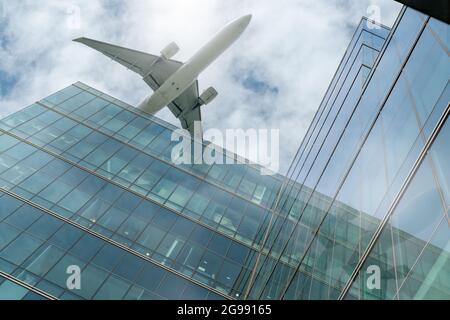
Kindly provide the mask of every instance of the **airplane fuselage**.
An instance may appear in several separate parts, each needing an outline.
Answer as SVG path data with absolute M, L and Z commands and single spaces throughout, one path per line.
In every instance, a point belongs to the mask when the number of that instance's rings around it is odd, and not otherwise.
M 144 100 L 138 107 L 142 110 L 152 114 L 157 112 L 170 103 L 183 93 L 198 78 L 199 74 L 203 71 L 234 43 L 244 31 L 247 27 L 251 19 L 251 15 L 247 15 L 231 22 L 220 31 L 189 60 L 184 64 L 172 75 L 149 97 Z

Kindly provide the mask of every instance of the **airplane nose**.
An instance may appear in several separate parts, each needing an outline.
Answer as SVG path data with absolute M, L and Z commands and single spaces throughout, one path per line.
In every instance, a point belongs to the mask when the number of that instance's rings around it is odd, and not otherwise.
M 250 13 L 249 15 L 243 16 L 241 19 L 241 24 L 243 28 L 246 28 L 249 24 L 252 18 L 252 16 Z
M 230 22 L 224 29 L 225 30 L 232 30 L 233 34 L 240 34 L 245 31 L 245 30 L 249 24 L 252 18 L 251 14 L 236 18 L 236 19 Z

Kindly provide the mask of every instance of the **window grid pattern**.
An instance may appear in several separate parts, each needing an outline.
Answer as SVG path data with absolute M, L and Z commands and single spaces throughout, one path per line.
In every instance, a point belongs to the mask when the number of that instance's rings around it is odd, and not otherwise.
M 374 246 L 347 294 L 347 298 L 372 299 L 450 299 L 450 255 L 449 198 L 449 190 L 450 180 L 447 145 L 450 137 L 450 122 L 447 120 L 393 212 Z M 371 265 L 378 265 L 384 275 L 380 288 L 375 290 L 369 290 L 366 284 L 367 278 L 365 271 Z
M 5 300 L 47 300 L 47 298 L 29 289 L 28 288 L 8 279 L 0 274 L 0 300 L 4 301 Z
M 75 162 L 143 195 L 196 219 L 200 219 L 204 222 L 249 245 L 253 244 L 258 247 L 257 231 L 263 227 L 262 223 L 267 220 L 268 210 L 263 210 L 251 204 L 248 205 L 234 196 L 232 202 L 240 202 L 240 207 L 248 212 L 241 220 L 237 214 L 223 214 L 224 209 L 223 202 L 227 202 L 229 197 L 226 195 L 220 196 L 221 190 L 208 184 L 204 180 L 196 178 L 145 154 L 139 153 L 134 149 L 115 140 L 108 139 L 106 135 L 100 133 L 58 114 L 43 110 L 41 105 L 34 105 L 3 120 L 3 127 L 17 135 Z M 211 167 L 209 174 L 220 180 L 234 181 L 238 191 L 253 197 L 253 202 L 264 202 L 267 194 L 271 194 L 276 187 L 271 185 L 271 177 L 260 176 L 256 170 L 248 170 L 241 166 L 228 166 L 234 170 L 229 170 L 225 164 Z M 55 103 L 63 100 L 62 107 L 69 111 L 73 109 L 73 105 L 84 103 L 93 97 L 84 92 L 78 94 L 67 100 L 68 96 L 75 94 L 79 88 L 72 86 L 45 99 Z M 95 98 L 88 103 L 89 109 L 96 105 L 105 106 L 105 101 L 93 103 L 100 98 Z M 214 198 L 223 198 L 220 204 L 212 203 Z M 108 119 L 106 115 L 100 118 Z M 260 179 L 260 183 L 254 183 Z
M 422 28 L 427 18 L 411 9 L 407 9 L 384 52 L 364 94 L 360 101 L 361 109 L 356 111 L 330 162 L 331 167 L 326 168 L 314 192 L 319 196 L 324 194 L 333 197 L 336 187 L 333 181 L 339 182 L 336 166 L 342 167 L 353 164 L 340 191 L 330 210 L 326 209 L 322 214 L 316 235 L 309 240 L 307 249 L 295 274 L 280 264 L 273 269 L 270 279 L 265 278 L 266 286 L 256 285 L 255 289 L 265 287 L 261 297 L 282 297 L 286 299 L 336 299 L 349 278 L 371 238 L 420 151 L 440 115 L 447 108 L 449 99 L 448 82 L 448 38 L 439 37 L 438 29 L 442 35 L 448 34 L 448 26 L 432 19 Z M 383 90 L 389 89 L 389 79 L 395 79 L 395 72 L 400 69 L 402 62 L 411 47 L 415 47 L 384 106 L 373 128 L 370 127 L 370 115 L 375 113 L 367 111 L 377 99 L 381 99 Z M 349 161 L 352 153 L 351 149 L 358 150 L 359 139 L 365 135 L 368 129 L 371 130 L 355 162 Z M 296 237 L 282 237 L 284 250 L 289 250 L 290 242 L 296 242 Z M 406 249 L 401 252 L 414 257 L 414 250 Z M 284 226 L 282 231 L 291 232 L 294 227 Z M 354 209 L 349 211 L 343 210 L 343 203 Z M 316 279 L 312 278 L 305 274 L 305 270 L 313 274 Z M 352 231 L 342 226 L 352 226 Z M 342 247 L 338 239 L 347 245 Z M 395 230 L 397 235 L 402 230 Z M 428 221 L 432 226 L 434 221 Z
M 124 250 L 71 225 L 17 199 L 1 192 L 0 201 L 1 209 L 0 227 L 2 240 L 0 244 L 0 268 L 18 279 L 38 288 L 60 299 L 177 299 L 181 298 L 192 299 L 222 299 L 222 297 Z M 81 290 L 68 290 L 66 281 L 68 277 L 67 270 L 68 266 L 78 266 L 81 270 Z M 172 288 L 177 290 L 168 290 L 168 284 Z
M 27 114 L 37 115 L 35 109 L 42 111 L 41 106 L 35 105 L 9 117 L 3 121 L 7 126 L 15 125 L 20 121 L 24 121 L 17 127 L 7 130 L 13 133 L 80 165 L 120 184 L 125 187 L 192 218 L 199 220 L 215 229 L 239 240 L 250 246 L 258 246 L 259 240 L 257 236 L 264 223 L 268 218 L 268 210 L 222 190 L 196 177 L 186 173 L 138 151 L 118 141 L 109 139 L 107 136 L 45 108 L 39 115 L 25 121 Z M 25 133 L 25 127 L 39 127 L 38 131 L 32 131 L 32 135 Z M 47 126 L 38 124 L 45 121 Z M 49 136 L 47 132 L 55 132 Z
M 289 261 L 297 263 L 306 249 L 306 245 L 313 235 L 320 220 L 332 198 L 328 200 L 326 195 L 321 194 L 315 195 L 309 187 L 311 178 L 316 173 L 320 171 L 315 167 L 324 165 L 325 156 L 317 158 L 318 152 L 326 153 L 333 151 L 333 141 L 339 137 L 340 132 L 351 114 L 351 110 L 360 95 L 368 74 L 388 33 L 375 34 L 363 28 L 369 25 L 363 18 L 354 36 L 350 46 L 353 50 L 348 50 L 339 71 L 333 80 L 331 86 L 335 88 L 328 92 L 313 121 L 314 129 L 309 129 L 312 134 L 307 135 L 288 173 L 288 177 L 296 180 L 289 180 L 281 193 L 280 199 L 276 205 L 275 211 L 286 217 L 283 223 L 275 224 L 271 229 L 271 233 L 265 247 L 270 248 L 270 255 L 279 258 L 282 262 Z M 305 182 L 306 173 L 314 165 L 314 170 L 312 171 L 306 184 L 301 184 L 298 182 Z M 259 277 L 256 282 L 264 283 L 268 274 Z M 294 241 L 287 242 L 291 234 Z M 304 164 L 306 154 L 309 164 Z M 298 221 L 304 207 L 302 220 Z M 292 272 L 282 266 L 287 273 Z M 284 251 L 282 246 L 288 243 Z M 386 30 L 383 28 L 375 30 Z M 326 144 L 323 148 L 322 144 Z
M 103 97 L 98 97 L 75 86 L 71 86 L 43 100 L 42 103 L 79 121 L 107 135 L 129 144 L 146 153 L 170 163 L 172 147 L 179 141 L 171 141 L 172 130 L 124 108 L 123 104 L 109 102 Z M 251 201 L 265 207 L 270 208 L 281 180 L 275 176 L 261 176 L 258 170 L 247 164 L 227 165 L 224 159 L 224 164 L 214 165 L 177 165 L 177 169 L 181 168 L 218 185 Z M 72 96 L 75 87 L 81 92 Z M 86 102 L 87 98 L 80 98 L 80 95 L 84 96 L 89 95 L 90 99 Z
M 0 156 L 0 181 L 4 187 L 17 194 L 97 232 L 121 243 L 173 269 L 226 293 L 240 294 L 239 290 L 248 275 L 254 251 L 242 244 L 235 242 L 169 210 L 124 190 L 48 154 L 7 135 L 1 135 L 0 140 L 3 147 Z M 236 216 L 240 215 L 238 203 L 229 204 Z M 209 263 L 211 268 L 203 267 Z M 231 215 L 227 210 L 224 215 Z

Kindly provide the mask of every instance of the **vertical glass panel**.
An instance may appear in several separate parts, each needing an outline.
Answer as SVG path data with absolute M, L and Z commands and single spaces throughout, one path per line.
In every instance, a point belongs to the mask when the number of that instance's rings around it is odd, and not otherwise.
M 445 198 L 447 208 L 450 207 L 450 144 L 450 121 L 447 120 L 442 128 L 431 149 L 431 152 L 434 168 L 436 172 L 440 186 Z
M 411 237 L 413 241 L 420 241 L 424 242 L 428 241 L 431 234 L 442 217 L 444 212 L 442 201 L 435 180 L 428 156 L 422 163 L 408 188 L 395 210 L 391 218 L 391 223 L 393 227 L 401 232 L 406 239 Z
M 428 28 L 425 28 L 419 41 L 410 57 L 409 61 L 404 70 L 407 79 L 410 86 L 410 90 L 415 102 L 422 124 L 425 122 L 429 114 L 433 108 L 446 85 L 449 77 L 450 67 L 450 61 L 448 58 L 448 54 L 436 40 Z

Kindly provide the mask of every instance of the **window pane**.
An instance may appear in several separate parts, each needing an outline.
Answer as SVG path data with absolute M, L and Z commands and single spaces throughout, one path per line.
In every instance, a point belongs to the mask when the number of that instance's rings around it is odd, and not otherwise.
M 4 223 L 0 223 L 0 250 L 4 248 L 6 246 L 19 234 L 18 230 Z
M 81 277 L 81 290 L 77 290 L 76 293 L 87 299 L 91 299 L 95 293 L 102 284 L 107 277 L 108 277 L 108 273 L 101 269 L 91 265 L 82 270 Z
M 150 225 L 148 225 L 146 229 L 143 232 L 137 241 L 137 242 L 150 249 L 150 250 L 154 250 L 159 244 L 165 234 L 165 232 L 154 226 Z
M 59 260 L 64 254 L 64 252 L 52 245 L 46 245 L 38 250 L 34 255 L 35 257 L 25 266 L 27 270 L 32 272 L 37 275 L 44 276 Z
M 4 248 L 0 254 L 0 256 L 9 261 L 17 265 L 19 265 L 33 252 L 42 244 L 42 242 L 26 234 L 22 234 L 17 238 L 5 248 Z
M 95 299 L 106 300 L 117 300 L 122 299 L 125 294 L 130 287 L 130 283 L 127 282 L 117 277 L 111 275 L 106 281 L 98 292 L 95 296 Z
M 23 298 L 29 291 L 25 288 L 16 284 L 11 281 L 7 280 L 4 281 L 4 282 L 0 284 L 0 300 L 19 300 Z

